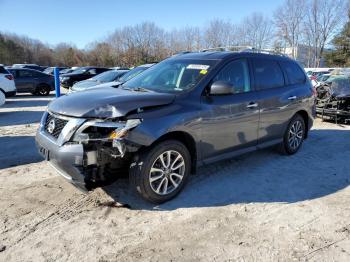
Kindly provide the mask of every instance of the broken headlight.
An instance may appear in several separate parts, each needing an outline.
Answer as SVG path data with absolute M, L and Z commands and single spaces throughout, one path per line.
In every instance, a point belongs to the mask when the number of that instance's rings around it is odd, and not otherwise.
M 91 141 L 99 141 L 112 142 L 118 139 L 125 137 L 129 131 L 139 125 L 143 121 L 140 119 L 129 119 L 129 120 L 122 122 L 98 121 L 94 120 L 85 122 L 77 131 L 74 136 L 73 139 L 74 142 L 79 142 L 83 143 Z

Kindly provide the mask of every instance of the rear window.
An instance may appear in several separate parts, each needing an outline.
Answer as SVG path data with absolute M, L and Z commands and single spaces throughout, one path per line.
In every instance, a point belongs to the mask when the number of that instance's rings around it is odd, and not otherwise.
M 0 74 L 9 74 L 9 72 L 2 66 L 0 66 Z
M 260 89 L 267 89 L 280 87 L 284 86 L 284 78 L 283 73 L 279 65 L 276 61 L 267 59 L 254 59 L 253 62 L 254 70 L 254 74 L 257 88 Z
M 290 84 L 294 85 L 295 84 L 302 84 L 305 82 L 306 78 L 304 73 L 300 67 L 294 62 L 285 61 L 281 61 L 283 62 L 280 62 L 281 66 L 282 66 L 286 73 Z

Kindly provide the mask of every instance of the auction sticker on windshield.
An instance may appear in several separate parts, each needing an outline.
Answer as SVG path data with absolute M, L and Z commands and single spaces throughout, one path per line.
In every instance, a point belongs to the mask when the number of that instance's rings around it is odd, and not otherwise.
M 197 64 L 189 64 L 187 67 L 187 69 L 191 69 L 202 70 L 206 70 L 210 67 L 209 65 Z

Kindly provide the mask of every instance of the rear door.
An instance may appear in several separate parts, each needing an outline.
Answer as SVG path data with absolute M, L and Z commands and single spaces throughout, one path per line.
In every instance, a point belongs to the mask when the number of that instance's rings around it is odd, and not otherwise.
M 251 86 L 248 62 L 246 59 L 238 59 L 227 63 L 212 80 L 211 82 L 220 81 L 224 81 L 228 82 L 234 87 L 235 93 L 227 95 L 202 95 L 202 107 L 201 114 L 202 122 L 201 129 L 202 133 L 201 148 L 202 159 L 206 162 L 219 159 L 221 154 L 229 153 L 257 145 L 257 133 L 259 117 L 259 109 L 256 102 L 257 98 L 255 93 Z
M 292 114 L 295 109 L 296 95 L 293 87 L 289 86 L 287 83 L 287 78 L 282 69 L 278 61 L 271 58 L 254 58 L 252 61 L 255 88 L 257 89 L 258 101 L 260 108 L 260 118 L 258 132 L 258 144 L 269 143 L 273 143 L 282 138 L 288 123 Z

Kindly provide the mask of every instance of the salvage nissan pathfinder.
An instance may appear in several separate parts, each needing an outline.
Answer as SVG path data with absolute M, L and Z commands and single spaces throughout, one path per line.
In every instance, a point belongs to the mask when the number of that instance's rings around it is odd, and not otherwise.
M 195 52 L 182 54 L 171 57 L 154 66 L 117 88 L 102 88 L 80 93 L 66 95 L 51 102 L 43 116 L 36 137 L 37 146 L 41 153 L 61 175 L 78 187 L 90 189 L 106 180 L 117 177 L 123 168 L 128 170 L 132 187 L 146 200 L 156 203 L 162 203 L 176 196 L 183 188 L 190 174 L 195 172 L 198 166 L 229 158 L 258 149 L 277 145 L 284 154 L 294 154 L 299 150 L 313 123 L 315 112 L 315 98 L 313 89 L 304 71 L 295 61 L 284 56 L 248 50 L 240 52 L 220 51 Z

